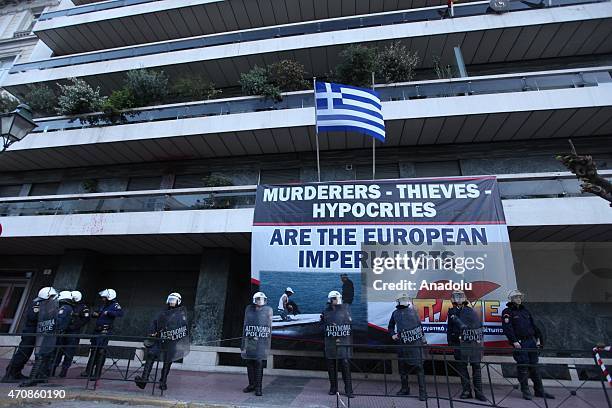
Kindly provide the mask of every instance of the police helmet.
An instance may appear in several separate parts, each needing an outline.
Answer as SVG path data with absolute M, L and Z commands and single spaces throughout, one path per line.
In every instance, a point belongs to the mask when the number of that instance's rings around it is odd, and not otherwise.
M 82 294 L 80 291 L 76 291 L 76 290 L 71 292 L 73 302 L 80 302 L 82 299 Z
M 117 295 L 115 290 L 113 289 L 105 289 L 99 292 L 99 296 L 106 298 L 110 301 L 111 300 L 115 300 Z
M 181 305 L 182 299 L 181 295 L 176 292 L 172 292 L 174 293 L 169 294 L 166 301 L 166 304 L 173 307 L 177 307 Z
M 339 292 L 334 290 L 335 291 L 330 291 L 328 295 L 328 302 L 331 303 L 335 299 L 337 300 L 337 304 L 341 304 L 342 302 L 342 296 Z
M 508 294 L 508 299 L 510 302 L 519 303 L 519 304 L 523 301 L 524 297 L 524 294 L 520 291 L 517 289 L 513 289 L 515 290 L 511 290 Z
M 265 304 L 267 300 L 267 296 L 262 292 L 257 292 L 253 295 L 252 300 L 253 304 L 260 305 L 260 306 L 265 305 Z
M 454 290 L 451 295 L 451 299 L 452 303 L 461 304 L 462 304 L 467 301 L 467 298 L 464 291 L 460 290 Z
M 407 294 L 403 293 L 396 299 L 398 305 L 403 306 L 409 306 L 412 301 L 411 297 Z
M 45 300 L 50 299 L 56 298 L 58 294 L 56 290 L 52 287 L 44 287 L 38 291 L 38 298 Z
M 72 292 L 70 291 L 60 291 L 59 293 L 58 300 L 61 301 L 72 300 Z

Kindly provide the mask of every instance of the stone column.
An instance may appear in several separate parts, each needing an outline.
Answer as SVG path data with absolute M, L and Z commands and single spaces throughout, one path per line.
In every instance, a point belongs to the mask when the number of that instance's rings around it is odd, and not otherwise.
M 53 287 L 59 290 L 73 290 L 78 289 L 83 290 L 78 286 L 83 280 L 82 278 L 86 263 L 94 253 L 86 250 L 67 250 L 61 259 L 54 278 Z
M 223 331 L 226 299 L 229 284 L 232 249 L 220 248 L 218 249 L 205 249 L 202 254 L 194 309 L 195 325 L 192 343 L 198 345 L 217 345 L 217 343 L 209 343 L 223 338 Z

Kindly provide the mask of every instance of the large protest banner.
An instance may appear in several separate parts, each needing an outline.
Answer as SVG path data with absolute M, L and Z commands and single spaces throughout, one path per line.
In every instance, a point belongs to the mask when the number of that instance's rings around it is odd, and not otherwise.
M 494 177 L 443 178 L 361 181 L 283 185 L 262 185 L 258 187 L 252 235 L 252 282 L 268 295 L 271 306 L 275 309 L 272 336 L 300 339 L 322 339 L 318 320 L 330 290 L 344 290 L 340 275 L 347 273 L 354 289 L 354 298 L 351 305 L 355 333 L 359 341 L 385 341 L 389 318 L 395 307 L 395 298 L 404 292 L 414 298 L 413 303 L 421 318 L 430 344 L 446 344 L 446 320 L 452 289 L 464 290 L 470 302 L 483 318 L 486 344 L 503 344 L 500 315 L 506 301 L 506 295 L 516 284 L 507 230 L 497 183 Z M 295 292 L 290 297 L 289 318 L 281 318 L 281 310 L 286 303 L 281 298 L 288 286 Z

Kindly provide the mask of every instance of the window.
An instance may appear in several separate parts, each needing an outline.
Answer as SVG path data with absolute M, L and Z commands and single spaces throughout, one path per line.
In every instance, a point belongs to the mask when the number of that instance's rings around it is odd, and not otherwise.
M 4 57 L 0 57 L 0 81 L 2 81 L 12 66 L 15 61 L 16 56 L 6 56 Z
M 296 183 L 300 182 L 300 168 L 290 168 L 288 169 L 261 170 L 260 175 L 260 184 L 277 184 L 292 183 Z
M 31 15 L 29 21 L 29 22 L 23 29 L 23 30 L 16 32 L 15 35 L 17 37 L 19 32 L 20 33 L 25 33 L 29 34 L 40 17 L 43 12 L 44 8 L 42 7 L 38 7 L 40 8 L 34 8 L 30 10 Z
M 179 175 L 175 176 L 174 188 L 176 189 L 189 188 L 193 188 L 204 187 L 203 179 L 210 175 L 207 173 L 202 173 L 198 174 L 193 174 Z
M 59 183 L 55 182 L 51 182 L 49 183 L 38 183 L 32 184 L 29 194 L 29 196 L 39 196 L 52 195 L 56 195 L 59 187 Z
M 127 189 L 128 191 L 147 190 L 159 190 L 161 185 L 161 179 L 160 175 L 155 177 L 138 177 L 130 178 Z
M 416 177 L 433 177 L 456 176 L 461 175 L 459 161 L 455 160 L 453 161 L 446 161 L 424 162 L 419 162 L 415 163 L 415 173 Z
M 399 167 L 398 163 L 391 163 L 389 164 L 376 164 L 375 171 L 375 175 L 376 179 L 396 179 L 400 177 Z M 368 165 L 360 165 L 356 166 L 356 180 L 372 180 L 372 165 L 371 163 Z
M 21 190 L 21 185 L 0 185 L 0 197 L 18 197 Z

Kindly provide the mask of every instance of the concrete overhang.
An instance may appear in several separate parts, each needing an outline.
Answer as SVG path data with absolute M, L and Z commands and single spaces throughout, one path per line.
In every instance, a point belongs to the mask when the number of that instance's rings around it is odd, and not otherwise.
M 446 5 L 446 0 L 410 0 L 388 1 L 380 0 L 364 1 L 342 0 L 161 0 L 110 8 L 113 3 L 119 4 L 124 2 L 106 2 L 100 6 L 74 8 L 45 13 L 34 28 L 36 35 L 57 55 L 62 55 L 148 43 L 201 35 L 325 19 L 426 7 Z
M 140 162 L 315 151 L 314 108 L 299 108 L 137 123 L 31 134 L 22 141 L 13 145 L 0 156 L 0 170 L 13 171 Z M 387 142 L 379 147 L 469 143 L 559 138 L 600 136 L 609 143 L 607 136 L 612 135 L 612 83 L 603 83 L 597 86 L 484 95 L 477 95 L 384 102 L 383 109 L 387 130 Z M 343 150 L 365 148 L 371 145 L 371 138 L 351 133 L 320 134 L 320 146 L 322 150 Z
M 72 77 L 81 77 L 108 94 L 122 85 L 125 72 L 132 69 L 147 68 L 163 68 L 172 79 L 201 72 L 219 87 L 237 86 L 240 74 L 257 65 L 262 66 L 285 59 L 293 59 L 303 63 L 307 71 L 318 77 L 324 76 L 331 71 L 338 61 L 338 53 L 348 44 L 384 45 L 400 39 L 409 49 L 416 51 L 421 58 L 420 68 L 432 68 L 434 57 L 440 56 L 442 61 L 453 61 L 454 46 L 461 46 L 466 65 L 605 53 L 612 53 L 612 43 L 609 39 L 609 28 L 612 24 L 612 5 L 608 2 L 536 10 L 520 11 L 499 15 L 483 15 L 445 20 L 416 22 L 303 35 L 205 47 L 45 69 L 32 69 L 8 74 L 1 86 L 18 95 L 27 91 L 27 84 L 43 82 L 53 86 Z M 12 71 L 20 69 L 17 64 Z
M 60 254 L 70 248 L 89 249 L 102 253 L 119 254 L 177 254 L 200 253 L 203 247 L 231 247 L 243 252 L 249 252 L 252 226 L 253 209 L 168 211 L 123 213 L 2 217 L 0 221 L 2 232 L 0 239 L 0 254 Z M 573 197 L 512 200 L 502 200 L 512 242 L 527 241 L 531 242 L 548 241 L 593 241 L 600 242 L 612 240 L 612 211 L 606 201 L 598 197 Z

